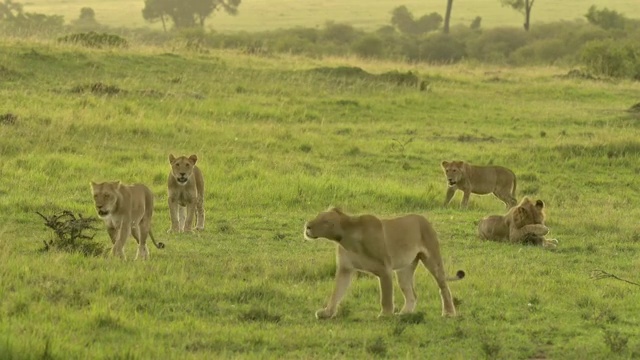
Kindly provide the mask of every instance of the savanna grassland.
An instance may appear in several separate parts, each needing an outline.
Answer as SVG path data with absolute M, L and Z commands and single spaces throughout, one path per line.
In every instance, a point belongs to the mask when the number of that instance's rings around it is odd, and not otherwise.
M 286 56 L 255 57 L 233 52 L 194 53 L 178 49 L 134 47 L 121 50 L 90 50 L 53 43 L 2 40 L 0 48 L 0 160 L 0 359 L 125 359 L 298 358 L 583 359 L 639 358 L 640 287 L 613 279 L 592 280 L 589 273 L 597 268 L 636 282 L 640 280 L 640 183 L 640 117 L 626 110 L 640 101 L 640 82 L 565 78 L 568 69 L 412 65 L 344 59 L 313 60 Z M 418 315 L 378 320 L 378 281 L 366 274 L 355 279 L 335 319 L 317 322 L 313 313 L 324 305 L 333 287 L 334 245 L 326 241 L 303 241 L 302 232 L 304 222 L 332 204 L 352 213 L 373 213 L 384 216 L 418 212 L 428 217 L 438 232 L 448 273 L 464 268 L 468 278 L 451 284 L 460 316 L 442 319 L 436 284 L 424 269 L 417 271 Z M 127 260 L 39 251 L 51 235 L 35 212 L 52 213 L 65 209 L 95 217 L 88 181 L 117 180 L 148 183 L 156 196 L 155 236 L 168 245 L 164 250 L 151 249 L 150 262 L 133 261 L 135 246 L 132 238 L 126 246 Z M 508 166 L 518 175 L 518 198 L 526 195 L 546 201 L 550 236 L 560 241 L 556 250 L 479 241 L 474 226 L 483 216 L 504 212 L 503 203 L 490 196 L 472 196 L 470 209 L 459 210 L 460 193 L 449 208 L 442 207 L 446 186 L 439 162 L 453 159 Z M 206 180 L 207 227 L 202 233 L 167 235 L 169 220 L 166 193 L 169 154 L 197 154 Z M 358 66 L 371 73 L 413 70 L 428 84 L 425 91 L 378 80 L 336 76 L 309 70 L 332 66 Z M 95 238 L 108 244 L 108 234 L 101 229 Z M 403 305 L 396 286 L 396 307 Z
M 222 12 L 217 13 L 207 22 L 207 26 L 218 31 L 262 31 L 282 28 L 322 26 L 328 21 L 347 23 L 356 27 L 371 31 L 389 23 L 392 9 L 404 4 L 415 14 L 424 14 L 434 12 L 445 14 L 446 1 L 407 0 L 400 2 L 392 0 L 361 1 L 357 0 L 346 1 L 336 0 L 248 0 L 241 3 L 238 16 L 231 16 Z M 56 14 L 63 15 L 67 21 L 77 18 L 82 7 L 90 7 L 96 11 L 96 20 L 102 24 L 114 27 L 130 27 L 151 26 L 157 29 L 162 29 L 160 23 L 150 24 L 144 21 L 141 14 L 144 4 L 144 0 L 31 0 L 25 3 L 25 11 L 43 13 L 49 15 Z M 630 18 L 640 17 L 640 9 L 635 1 L 627 0 L 574 0 L 552 1 L 535 1 L 532 12 L 532 21 L 534 25 L 539 22 L 549 22 L 561 20 L 572 20 L 583 17 L 590 5 L 594 5 L 600 8 L 606 7 L 617 11 Z M 504 26 L 522 27 L 523 19 L 522 15 L 507 7 L 502 7 L 499 0 L 475 0 L 471 1 L 454 2 L 452 16 L 452 24 L 470 24 L 476 16 L 482 17 L 482 24 L 487 27 Z

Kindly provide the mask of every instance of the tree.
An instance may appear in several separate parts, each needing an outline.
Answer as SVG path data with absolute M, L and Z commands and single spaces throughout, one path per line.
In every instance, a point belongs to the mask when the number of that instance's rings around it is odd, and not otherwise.
M 145 0 L 145 6 L 142 11 L 142 15 L 145 20 L 152 22 L 160 20 L 166 32 L 166 22 L 169 18 L 176 28 L 188 28 L 197 27 L 204 28 L 205 20 L 215 11 L 223 10 L 231 15 L 236 15 L 238 11 L 237 9 L 242 0 Z
M 11 0 L 5 0 L 0 3 L 0 20 L 11 19 L 23 14 L 23 9 L 22 4 L 14 2 Z
M 530 26 L 530 19 L 531 9 L 533 5 L 535 0 L 500 0 L 503 6 L 508 6 L 519 12 L 523 13 L 525 16 L 525 22 L 523 25 L 525 30 L 529 32 Z
M 413 14 L 408 10 L 406 6 L 399 6 L 392 11 L 391 24 L 398 28 L 399 31 L 408 35 L 420 35 L 437 29 L 443 21 L 442 16 L 435 12 L 423 16 L 417 20 L 414 20 Z
M 598 26 L 606 30 L 613 29 L 624 29 L 625 25 L 626 19 L 623 15 L 613 10 L 606 8 L 599 10 L 593 5 L 592 5 L 585 16 L 589 22 L 594 25 Z
M 447 4 L 444 21 L 444 27 L 443 31 L 445 34 L 449 34 L 450 24 L 450 20 L 453 2 L 453 0 L 447 0 Z

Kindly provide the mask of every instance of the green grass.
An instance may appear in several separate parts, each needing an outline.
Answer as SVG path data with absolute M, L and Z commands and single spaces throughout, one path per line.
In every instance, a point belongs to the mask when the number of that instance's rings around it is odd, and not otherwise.
M 391 0 L 378 0 L 374 2 L 329 0 L 320 1 L 304 0 L 250 0 L 242 3 L 239 8 L 239 16 L 233 17 L 222 12 L 215 14 L 208 22 L 208 26 L 218 31 L 259 31 L 300 26 L 309 27 L 321 26 L 328 21 L 352 24 L 357 27 L 372 30 L 389 23 L 392 9 L 400 5 L 405 5 L 415 14 L 420 16 L 427 13 L 436 12 L 444 14 L 447 1 L 408 0 L 401 3 Z M 133 27 L 147 26 L 141 14 L 144 4 L 143 0 L 32 0 L 25 3 L 25 11 L 64 15 L 67 21 L 77 19 L 81 8 L 87 6 L 95 9 L 97 21 L 110 26 Z M 532 11 L 532 27 L 537 23 L 583 18 L 590 6 L 607 7 L 622 13 L 631 18 L 640 17 L 640 10 L 632 0 L 593 0 L 586 2 L 578 0 L 536 2 Z M 473 3 L 455 1 L 452 16 L 452 24 L 469 25 L 476 16 L 481 16 L 483 27 L 508 26 L 520 27 L 523 22 L 523 16 L 511 9 L 501 6 L 499 0 L 474 0 Z M 154 24 L 154 28 L 161 28 L 160 24 Z
M 192 53 L 167 49 L 87 50 L 53 43 L 0 42 L 0 114 L 16 114 L 15 122 L 0 123 L 0 330 L 0 358 L 108 359 L 313 358 L 555 358 L 634 358 L 640 356 L 640 288 L 612 279 L 590 280 L 590 271 L 599 268 L 637 282 L 640 266 L 639 189 L 640 160 L 639 117 L 624 111 L 639 101 L 640 83 L 625 81 L 589 81 L 559 78 L 568 68 L 494 68 L 463 65 L 443 67 L 336 59 L 312 60 L 282 56 L 250 57 L 231 52 Z M 330 205 L 338 205 L 353 213 L 373 213 L 384 216 L 415 212 L 427 215 L 439 233 L 447 271 L 466 270 L 466 280 L 450 284 L 461 316 L 452 320 L 441 318 L 436 284 L 424 269 L 416 274 L 419 316 L 379 320 L 378 289 L 374 277 L 358 276 L 333 321 L 318 322 L 313 313 L 325 303 L 333 286 L 334 246 L 327 241 L 303 241 L 302 224 Z M 151 249 L 151 261 L 134 263 L 134 240 L 127 244 L 128 261 L 37 251 L 50 235 L 34 211 L 50 213 L 63 209 L 94 216 L 89 181 L 116 180 L 147 183 L 156 195 L 154 230 L 167 249 Z M 552 237 L 561 241 L 557 251 L 478 241 L 474 224 L 486 215 L 504 212 L 503 203 L 492 197 L 473 196 L 469 210 L 459 210 L 460 193 L 449 208 L 442 207 L 446 186 L 439 164 L 444 159 L 507 165 L 519 176 L 518 193 L 546 201 Z M 206 180 L 207 230 L 193 235 L 165 235 L 170 223 L 166 200 L 167 154 L 197 154 Z M 307 71 L 318 66 L 357 65 L 373 73 L 414 70 L 430 83 L 429 92 L 372 81 L 340 79 Z M 99 83 L 120 91 L 112 95 L 80 91 Z M 107 233 L 101 229 L 96 238 L 107 243 Z M 396 307 L 403 300 L 396 286 Z

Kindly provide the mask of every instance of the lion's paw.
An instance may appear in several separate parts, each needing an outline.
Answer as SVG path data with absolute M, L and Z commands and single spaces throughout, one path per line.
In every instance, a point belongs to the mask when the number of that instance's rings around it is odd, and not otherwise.
M 336 315 L 328 312 L 327 309 L 323 308 L 316 311 L 315 315 L 316 319 L 321 320 L 330 319 L 334 317 Z

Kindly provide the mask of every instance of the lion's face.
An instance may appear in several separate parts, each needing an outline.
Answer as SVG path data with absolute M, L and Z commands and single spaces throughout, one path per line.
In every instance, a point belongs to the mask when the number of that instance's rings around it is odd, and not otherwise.
M 515 209 L 513 215 L 513 219 L 514 223 L 518 228 L 526 225 L 535 224 L 544 224 L 545 216 L 543 209 L 544 208 L 544 204 L 542 200 L 538 200 L 534 203 L 533 201 L 526 197 L 525 197 Z
M 441 165 L 445 173 L 447 180 L 449 186 L 455 186 L 463 177 L 464 173 L 463 161 L 455 161 L 451 162 L 443 161 Z
M 120 186 L 120 181 L 112 182 L 97 183 L 91 182 L 94 201 L 97 213 L 102 218 L 108 217 L 116 208 L 118 197 L 118 190 Z
M 171 173 L 172 175 L 180 185 L 185 185 L 193 173 L 193 169 L 197 161 L 197 155 L 192 155 L 188 158 L 185 156 L 181 156 L 177 158 L 170 154 L 169 159 L 171 166 Z
M 308 240 L 311 240 L 319 238 L 325 238 L 331 240 L 340 241 L 342 238 L 342 229 L 340 225 L 341 217 L 345 215 L 335 208 L 328 211 L 319 213 L 313 220 L 308 221 L 305 225 L 304 237 Z

